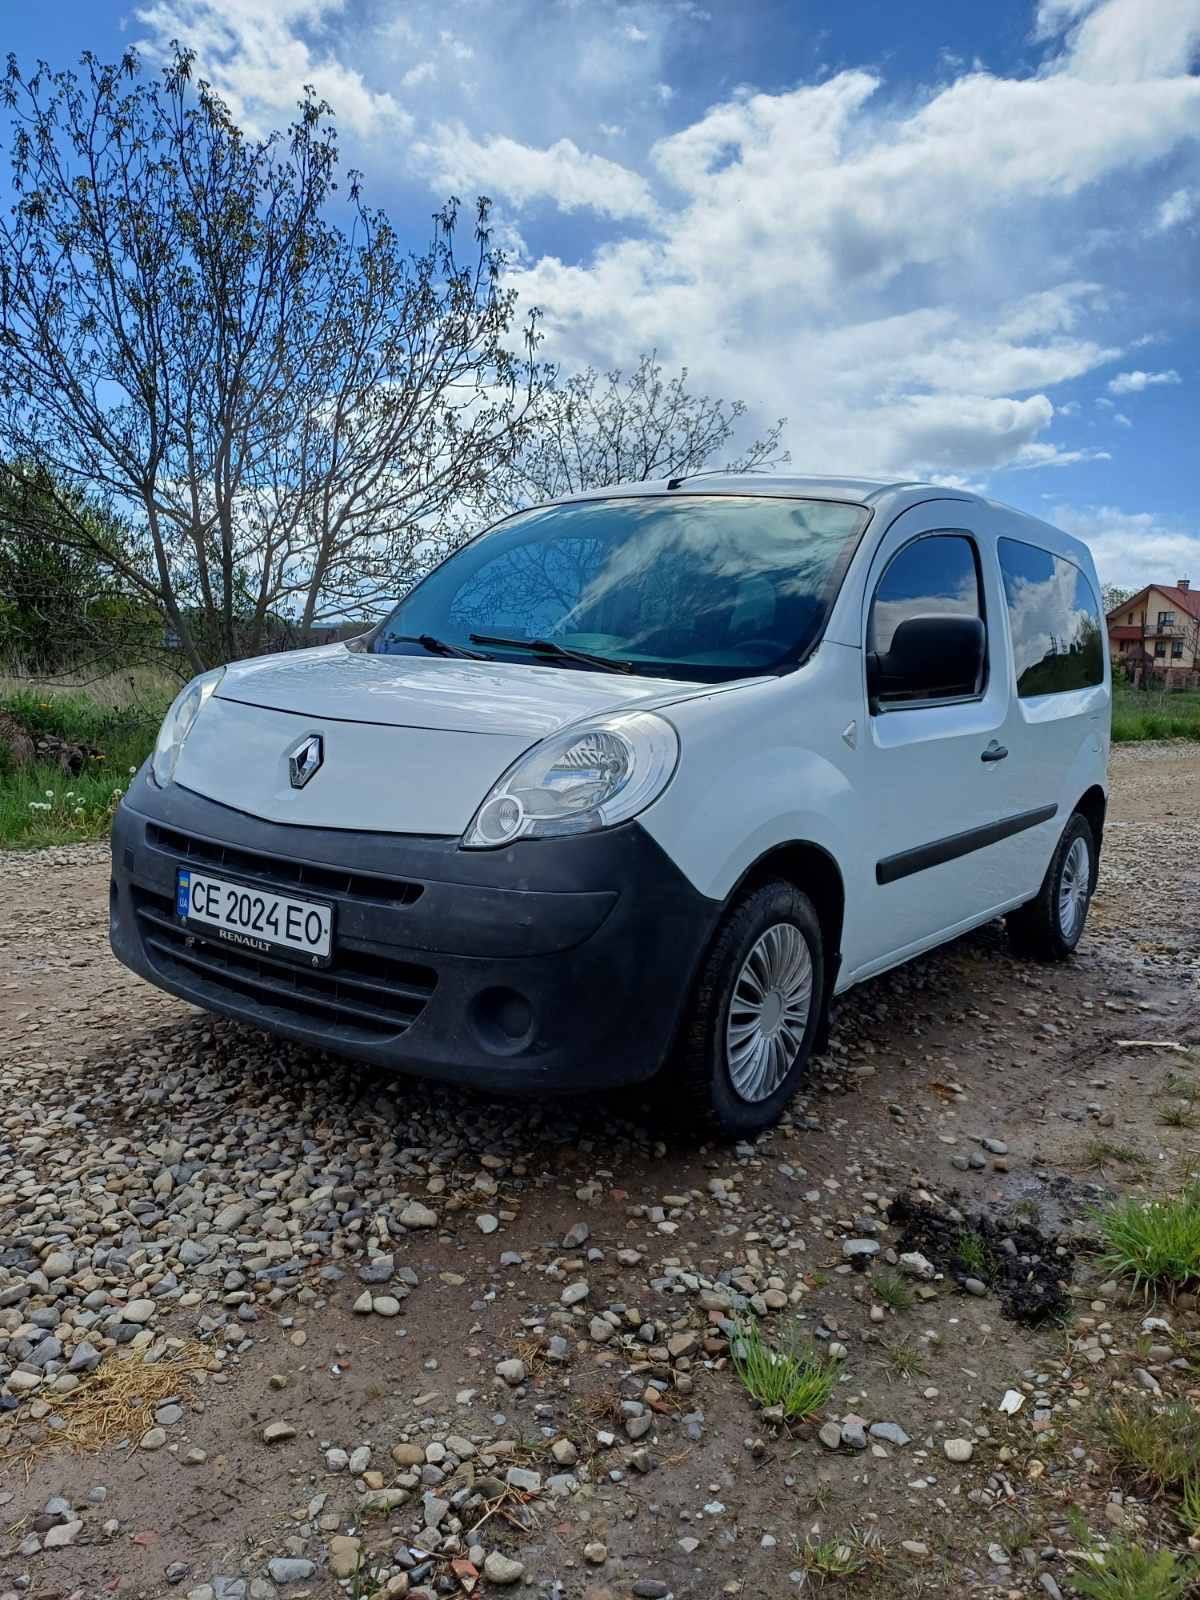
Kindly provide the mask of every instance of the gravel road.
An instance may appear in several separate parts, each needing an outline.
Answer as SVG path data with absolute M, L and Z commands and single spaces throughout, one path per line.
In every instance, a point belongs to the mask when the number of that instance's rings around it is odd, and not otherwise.
M 1011 1322 L 987 1287 L 915 1275 L 909 1310 L 885 1304 L 871 1275 L 902 1252 L 887 1209 L 897 1194 L 1077 1232 L 1090 1205 L 1130 1176 L 1097 1152 L 1106 1140 L 1139 1150 L 1139 1181 L 1169 1181 L 1196 1141 L 1158 1116 L 1182 1054 L 1126 1041 L 1199 1042 L 1200 750 L 1148 745 L 1118 749 L 1100 890 L 1080 955 L 1062 969 L 1014 962 L 996 925 L 844 997 L 830 1048 L 782 1128 L 752 1144 L 695 1146 L 635 1097 L 517 1104 L 370 1073 L 207 1017 L 145 986 L 114 963 L 106 946 L 107 852 L 98 845 L 0 857 L 0 1598 L 182 1595 L 197 1600 L 512 1592 L 553 1600 L 785 1595 L 806 1586 L 814 1539 L 852 1527 L 869 1537 L 864 1593 L 1049 1594 L 1063 1575 L 1052 1510 L 1031 1559 L 996 1556 L 995 1514 L 1006 1469 L 995 1406 L 1007 1384 L 1033 1397 L 1022 1417 L 1066 1415 L 1072 1383 L 1060 1332 Z M 770 1338 L 804 1337 L 836 1361 L 836 1391 L 813 1424 L 786 1429 L 750 1405 L 727 1360 L 734 1319 L 758 1316 Z M 180 1375 L 176 1392 L 157 1385 L 128 1429 L 89 1452 L 62 1442 L 101 1375 L 128 1372 L 125 1357 Z M 1037 1494 L 1072 1470 L 1069 1454 L 1029 1480 Z M 1107 1304 L 1083 1271 L 1071 1292 Z

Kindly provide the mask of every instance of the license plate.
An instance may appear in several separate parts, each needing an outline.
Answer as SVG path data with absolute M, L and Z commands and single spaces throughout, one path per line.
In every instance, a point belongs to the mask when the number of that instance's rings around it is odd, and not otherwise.
M 265 953 L 280 953 L 308 959 L 313 965 L 326 965 L 331 960 L 333 909 L 329 905 L 283 895 L 251 885 L 234 882 L 181 867 L 177 871 L 177 915 L 187 925 L 234 946 Z

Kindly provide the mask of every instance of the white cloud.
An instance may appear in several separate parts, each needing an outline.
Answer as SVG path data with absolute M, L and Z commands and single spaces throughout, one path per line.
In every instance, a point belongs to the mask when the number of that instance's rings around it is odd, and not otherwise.
M 304 85 L 310 85 L 335 107 L 341 124 L 363 136 L 385 127 L 403 133 L 410 121 L 390 92 L 370 89 L 362 72 L 344 64 L 331 49 L 317 50 L 301 35 L 303 30 L 340 11 L 344 0 L 156 0 L 136 11 L 137 19 L 151 34 L 142 44 L 152 55 L 162 53 L 173 38 L 196 51 L 203 73 L 229 104 L 237 121 L 250 130 L 263 133 L 291 120 Z
M 1159 205 L 1156 215 L 1156 230 L 1162 232 L 1187 223 L 1200 216 L 1200 192 L 1184 187 L 1177 189 Z
M 1200 10 L 1193 0 L 1042 0 L 1038 15 L 1039 31 L 1043 37 L 1067 28 L 1064 55 L 1072 71 L 1084 79 L 1099 83 L 1112 83 L 1134 79 L 1150 80 L 1186 73 L 1200 44 Z
M 1105 451 L 1066 448 L 1052 438 L 1054 408 L 1047 391 L 1116 360 L 1121 346 L 1082 330 L 1104 314 L 1109 290 L 1069 272 L 1075 201 L 1092 186 L 1130 178 L 1192 138 L 1200 121 L 1200 82 L 1185 76 L 1143 76 L 1153 59 L 1132 50 L 1124 77 L 1099 81 L 1079 70 L 1073 33 L 1048 70 L 1034 78 L 1006 79 L 973 70 L 914 104 L 883 100 L 878 76 L 853 69 L 783 94 L 738 93 L 656 145 L 650 156 L 663 184 L 659 224 L 646 234 L 609 241 L 585 264 L 547 255 L 524 266 L 515 279 L 525 296 L 543 306 L 550 344 L 573 360 L 618 361 L 642 346 L 686 359 L 703 380 L 755 399 L 764 414 L 790 417 L 789 443 L 797 467 L 962 474 L 1105 459 Z M 1109 0 L 1093 7 L 1057 8 L 1075 24 L 1162 26 L 1173 0 Z
M 544 312 L 545 355 L 566 365 L 623 364 L 650 347 L 668 364 L 688 363 L 696 386 L 749 400 L 760 417 L 786 416 L 796 469 L 916 472 L 963 482 L 1009 467 L 1071 466 L 1108 457 L 1056 434 L 1075 409 L 1058 403 L 1058 389 L 1123 359 L 1171 317 L 1124 288 L 1122 248 L 1150 227 L 1180 227 L 1197 191 L 1180 185 L 1180 158 L 1200 131 L 1200 80 L 1187 72 L 1200 35 L 1199 0 L 1026 0 L 1041 66 L 1019 78 L 946 61 L 928 88 L 897 94 L 878 71 L 852 68 L 772 94 L 739 88 L 682 126 L 664 45 L 712 28 L 685 0 L 593 0 L 547 6 L 544 0 L 406 0 L 382 30 L 350 25 L 346 0 L 156 0 L 142 15 L 160 42 L 191 27 L 205 71 L 252 112 L 289 103 L 315 61 L 346 73 L 357 131 L 369 134 L 413 116 L 419 135 L 387 152 L 438 192 L 484 190 L 497 198 L 496 228 L 520 250 L 508 280 Z M 570 228 L 556 229 L 555 255 L 538 246 L 534 206 L 589 213 L 586 247 L 574 246 Z M 358 161 L 378 191 L 379 155 Z
M 1131 513 L 1112 506 L 1081 507 L 1061 503 L 1055 507 L 1049 520 L 1090 544 L 1101 580 L 1136 590 L 1153 581 L 1174 584 L 1178 577 L 1190 577 L 1194 585 L 1200 588 L 1200 534 L 1184 528 L 1173 519 L 1146 512 Z
M 1149 387 L 1178 385 L 1182 381 L 1178 372 L 1174 369 L 1152 372 L 1137 369 L 1119 373 L 1107 383 L 1108 392 L 1115 395 L 1124 395 L 1142 392 Z
M 503 136 L 479 142 L 460 124 L 436 127 L 432 139 L 416 144 L 413 152 L 436 186 L 498 193 L 519 206 L 541 200 L 553 201 L 565 213 L 584 207 L 614 219 L 651 218 L 656 209 L 648 184 L 640 175 L 605 157 L 583 152 L 571 140 L 561 139 L 547 149 L 536 149 Z

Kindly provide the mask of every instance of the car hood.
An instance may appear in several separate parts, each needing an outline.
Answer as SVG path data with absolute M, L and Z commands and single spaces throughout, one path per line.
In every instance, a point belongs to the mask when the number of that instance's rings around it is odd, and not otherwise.
M 496 780 L 529 747 L 569 723 L 604 711 L 674 702 L 717 687 L 571 668 L 436 657 L 374 656 L 353 652 L 340 645 L 239 663 L 230 667 L 185 740 L 175 776 L 181 786 L 248 814 L 286 825 L 446 836 L 459 835 Z M 321 765 L 299 789 L 292 784 L 288 756 L 313 734 L 321 738 Z
M 673 701 L 713 686 L 583 669 L 430 656 L 374 655 L 335 645 L 255 659 L 230 666 L 216 691 L 220 699 L 307 717 L 456 732 L 520 736 L 530 744 L 582 717 L 653 701 Z

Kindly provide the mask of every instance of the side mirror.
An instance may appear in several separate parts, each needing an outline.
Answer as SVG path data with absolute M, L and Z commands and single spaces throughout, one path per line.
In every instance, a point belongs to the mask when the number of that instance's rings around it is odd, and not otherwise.
M 872 699 L 882 703 L 900 702 L 916 698 L 955 698 L 977 694 L 981 685 L 985 659 L 985 629 L 979 617 L 940 614 L 906 619 L 897 626 L 887 653 L 869 653 L 867 664 L 868 686 Z

